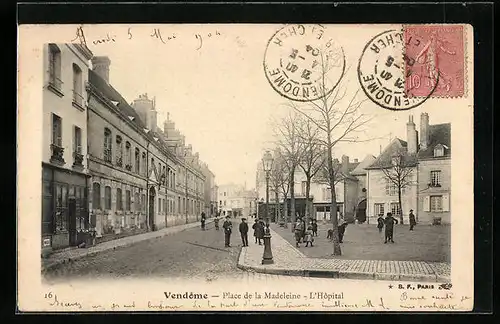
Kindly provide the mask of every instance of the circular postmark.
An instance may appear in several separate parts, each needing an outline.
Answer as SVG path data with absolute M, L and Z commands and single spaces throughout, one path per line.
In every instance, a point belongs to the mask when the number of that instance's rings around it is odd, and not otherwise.
M 406 110 L 414 108 L 425 102 L 432 94 L 436 88 L 436 86 L 429 87 L 424 95 L 421 94 L 417 96 L 413 94 L 413 89 L 418 88 L 420 79 L 414 77 L 418 74 L 413 67 L 416 59 L 407 55 L 405 40 L 403 31 L 389 30 L 381 33 L 372 38 L 365 46 L 359 60 L 358 69 L 358 77 L 361 87 L 368 98 L 381 107 L 391 110 Z
M 317 100 L 331 93 L 339 83 L 345 72 L 345 57 L 343 49 L 335 40 L 334 35 L 329 35 L 326 27 L 318 24 L 298 24 L 286 26 L 277 31 L 270 39 L 266 48 L 264 60 L 264 69 L 266 77 L 273 89 L 281 95 L 291 100 L 303 102 Z

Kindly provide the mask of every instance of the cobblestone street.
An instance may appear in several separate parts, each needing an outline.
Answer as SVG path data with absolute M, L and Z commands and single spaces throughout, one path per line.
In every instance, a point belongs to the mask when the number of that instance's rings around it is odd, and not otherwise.
M 125 247 L 120 247 L 113 250 L 104 251 L 92 256 L 87 256 L 55 267 L 45 274 L 47 280 L 57 280 L 58 278 L 79 277 L 148 277 L 152 276 L 159 277 L 201 277 L 225 275 L 238 272 L 235 265 L 239 252 L 238 242 L 233 242 L 232 248 L 224 248 L 224 239 L 223 232 L 215 230 L 213 224 L 210 224 L 207 230 L 203 231 L 198 227 L 192 228 L 176 234 L 141 242 Z M 238 238 L 233 234 L 233 239 Z
M 60 264 L 47 271 L 44 276 L 47 283 L 55 283 L 78 279 L 136 278 L 146 278 L 157 277 L 201 279 L 206 280 L 229 279 L 249 280 L 253 282 L 257 280 L 321 280 L 317 278 L 292 278 L 285 276 L 258 273 L 240 270 L 236 266 L 241 246 L 239 234 L 233 233 L 230 248 L 224 248 L 224 236 L 222 230 L 216 231 L 212 222 L 204 232 L 198 226 L 172 235 L 140 242 L 127 246 L 101 252 L 94 255 L 82 257 L 65 264 Z M 237 224 L 240 220 L 233 220 L 233 224 Z

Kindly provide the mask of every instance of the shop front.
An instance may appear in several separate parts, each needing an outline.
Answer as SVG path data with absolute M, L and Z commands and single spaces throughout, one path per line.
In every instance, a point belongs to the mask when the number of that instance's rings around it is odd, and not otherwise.
M 42 251 L 52 250 L 65 248 L 71 246 L 76 246 L 87 240 L 89 226 L 88 207 L 88 175 L 71 170 L 59 168 L 55 166 L 42 163 Z

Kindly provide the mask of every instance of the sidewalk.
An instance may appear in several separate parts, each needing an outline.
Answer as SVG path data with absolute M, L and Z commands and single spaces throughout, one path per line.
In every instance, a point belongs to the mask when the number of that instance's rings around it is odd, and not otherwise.
M 274 262 L 270 265 L 261 265 L 264 247 L 251 242 L 248 247 L 243 247 L 238 262 L 238 268 L 249 271 L 271 274 L 313 277 L 355 279 L 390 280 L 432 282 L 450 282 L 451 265 L 446 263 L 415 261 L 396 261 L 362 260 L 332 259 L 308 258 L 273 230 L 271 230 L 271 244 Z
M 54 252 L 47 257 L 42 259 L 42 272 L 49 270 L 57 265 L 87 256 L 94 255 L 101 252 L 117 248 L 131 245 L 143 241 L 159 238 L 178 233 L 191 228 L 200 227 L 200 222 L 194 222 L 192 223 L 164 228 L 160 230 L 125 237 L 101 243 L 88 248 L 70 248 Z M 212 223 L 214 219 L 207 219 L 206 225 Z

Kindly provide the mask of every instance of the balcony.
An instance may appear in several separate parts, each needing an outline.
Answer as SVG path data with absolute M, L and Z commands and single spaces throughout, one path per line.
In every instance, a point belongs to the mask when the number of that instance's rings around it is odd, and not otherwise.
M 73 167 L 78 168 L 83 168 L 83 154 L 82 154 L 79 152 L 73 152 L 73 156 L 74 160 Z
M 61 165 L 65 164 L 65 161 L 63 157 L 64 153 L 64 148 L 60 146 L 55 144 L 51 144 L 51 150 L 52 154 L 51 155 L 50 162 L 53 163 Z
M 50 90 L 60 97 L 63 97 L 64 95 L 62 92 L 62 85 L 63 83 L 61 79 L 52 74 L 50 77 L 48 84 L 48 89 Z
M 83 111 L 84 109 L 84 98 L 81 94 L 76 91 L 73 90 L 73 96 L 72 105 L 76 108 Z

